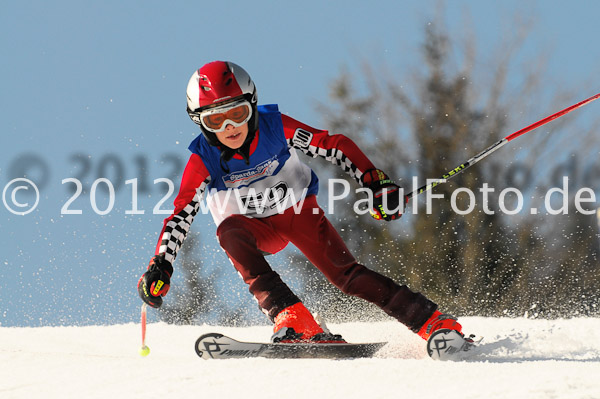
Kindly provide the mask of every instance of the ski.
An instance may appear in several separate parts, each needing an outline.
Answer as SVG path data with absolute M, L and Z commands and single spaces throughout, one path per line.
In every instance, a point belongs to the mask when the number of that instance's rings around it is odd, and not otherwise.
M 470 352 L 476 345 L 473 339 L 474 336 L 466 337 L 454 330 L 446 329 L 440 329 L 432 334 L 427 341 L 427 352 L 430 357 L 435 360 L 463 360 L 469 357 L 473 352 Z
M 218 333 L 208 333 L 199 337 L 195 344 L 195 351 L 202 359 L 216 359 L 249 358 L 257 357 L 287 359 L 299 358 L 343 359 L 371 357 L 386 344 L 386 342 L 370 343 L 266 343 L 238 341 Z

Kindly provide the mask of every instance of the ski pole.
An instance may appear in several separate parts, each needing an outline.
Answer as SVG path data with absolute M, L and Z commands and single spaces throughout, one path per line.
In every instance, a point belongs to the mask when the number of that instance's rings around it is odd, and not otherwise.
M 148 345 L 147 347 L 145 343 L 146 331 L 147 309 L 147 305 L 144 303 L 141 308 L 141 323 L 142 341 L 142 345 L 139 350 L 139 354 L 144 357 L 148 355 L 150 351 Z
M 468 168 L 497 150 L 510 141 L 553 120 L 562 116 L 599 98 L 600 98 L 600 92 L 598 94 L 553 114 L 534 123 L 505 137 L 479 153 L 462 164 L 443 175 L 442 178 L 429 183 L 407 194 L 407 198 L 410 199 L 421 193 L 429 190 L 436 186 L 461 173 Z

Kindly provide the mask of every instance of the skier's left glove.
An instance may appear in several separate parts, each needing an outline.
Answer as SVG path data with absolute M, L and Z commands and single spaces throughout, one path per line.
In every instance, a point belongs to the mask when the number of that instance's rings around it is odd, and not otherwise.
M 371 190 L 373 199 L 373 203 L 370 212 L 371 216 L 376 219 L 389 221 L 397 219 L 401 217 L 408 199 L 403 193 L 403 190 L 397 185 L 382 171 L 378 169 L 369 169 L 362 175 L 361 179 L 363 186 Z
M 138 292 L 142 300 L 150 306 L 154 308 L 158 308 L 162 305 L 163 301 L 162 297 L 166 295 L 170 287 L 170 278 L 173 272 L 173 268 L 170 262 L 166 261 L 163 254 L 154 256 L 150 262 L 148 269 L 142 276 L 138 282 Z

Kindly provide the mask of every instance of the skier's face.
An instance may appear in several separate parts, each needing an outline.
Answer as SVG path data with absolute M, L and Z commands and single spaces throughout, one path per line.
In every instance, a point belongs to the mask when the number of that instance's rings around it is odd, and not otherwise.
M 227 125 L 224 131 L 215 133 L 219 141 L 224 145 L 232 149 L 237 149 L 241 147 L 245 141 L 247 137 L 248 133 L 248 122 L 238 127 L 236 127 L 231 124 Z

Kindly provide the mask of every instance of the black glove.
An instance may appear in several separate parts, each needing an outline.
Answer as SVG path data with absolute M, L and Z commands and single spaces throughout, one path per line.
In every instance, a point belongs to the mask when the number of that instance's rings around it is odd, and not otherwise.
M 373 194 L 373 203 L 370 212 L 372 217 L 378 220 L 382 219 L 388 221 L 394 220 L 401 217 L 408 198 L 403 195 L 403 190 L 397 185 L 382 171 L 378 169 L 370 169 L 363 174 L 361 178 L 363 186 L 371 190 Z M 384 207 L 384 199 L 386 206 Z
M 147 270 L 142 276 L 138 282 L 138 292 L 142 300 L 150 306 L 154 308 L 158 308 L 162 305 L 163 301 L 162 297 L 166 295 L 170 287 L 170 277 L 172 276 L 173 270 L 171 263 L 165 260 L 163 255 L 156 255 L 151 260 Z

